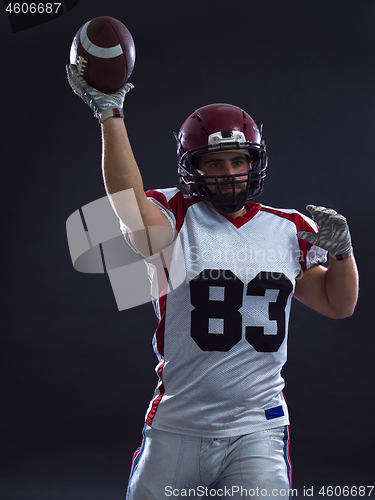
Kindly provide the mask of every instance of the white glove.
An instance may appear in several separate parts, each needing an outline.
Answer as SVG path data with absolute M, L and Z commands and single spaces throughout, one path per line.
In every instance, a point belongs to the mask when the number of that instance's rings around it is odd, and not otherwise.
M 318 233 L 314 234 L 304 231 L 297 232 L 297 237 L 315 245 L 328 251 L 330 255 L 339 260 L 347 259 L 351 255 L 352 251 L 351 238 L 347 222 L 344 216 L 340 215 L 334 210 L 319 206 L 309 205 L 306 208 L 311 214 L 319 227 Z
M 70 64 L 66 66 L 67 77 L 70 85 L 73 90 L 94 111 L 95 117 L 99 119 L 100 124 L 110 117 L 114 116 L 119 117 L 123 117 L 123 107 L 126 94 L 135 87 L 130 83 L 126 83 L 116 91 L 110 94 L 105 94 L 90 86 L 78 72 L 76 65 Z

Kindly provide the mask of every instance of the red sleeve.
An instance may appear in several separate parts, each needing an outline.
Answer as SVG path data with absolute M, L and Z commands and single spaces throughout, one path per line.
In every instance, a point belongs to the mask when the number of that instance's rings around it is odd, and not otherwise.
M 169 190 L 165 190 L 165 192 L 162 190 L 150 190 L 146 191 L 147 198 L 152 198 L 163 206 L 167 210 L 172 213 L 176 221 L 176 227 L 177 231 L 179 231 L 183 223 L 186 212 L 189 207 L 193 204 L 200 201 L 198 197 L 195 198 L 191 197 L 185 197 L 181 191 L 177 190 L 175 194 L 171 197 L 167 196 Z

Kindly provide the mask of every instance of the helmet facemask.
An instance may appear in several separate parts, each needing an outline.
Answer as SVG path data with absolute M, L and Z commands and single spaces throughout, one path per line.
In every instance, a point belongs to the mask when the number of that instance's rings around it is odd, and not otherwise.
M 188 150 L 179 154 L 179 169 L 180 179 L 190 194 L 198 196 L 203 200 L 209 202 L 218 210 L 225 213 L 234 213 L 242 209 L 247 201 L 262 193 L 267 159 L 264 142 L 258 143 L 253 143 L 246 141 L 245 136 L 242 132 L 235 131 L 222 131 L 209 135 L 207 145 Z M 202 175 L 197 169 L 200 156 L 211 153 L 236 151 L 249 157 L 249 171 L 244 173 L 228 175 Z M 232 186 L 232 192 L 223 193 L 222 187 Z M 240 192 L 236 192 L 236 186 L 245 184 L 245 189 Z M 209 186 L 217 186 L 215 192 L 210 191 Z

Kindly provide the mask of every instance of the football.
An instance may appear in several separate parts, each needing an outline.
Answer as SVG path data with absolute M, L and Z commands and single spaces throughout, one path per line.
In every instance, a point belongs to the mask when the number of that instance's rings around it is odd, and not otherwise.
M 110 93 L 115 91 L 123 85 L 128 79 L 133 71 L 135 60 L 135 45 L 132 36 L 127 28 L 118 20 L 112 17 L 97 17 L 87 22 L 79 29 L 74 38 L 71 46 L 70 57 L 70 63 L 76 65 L 79 73 L 86 81 L 90 85 L 96 89 L 104 93 Z

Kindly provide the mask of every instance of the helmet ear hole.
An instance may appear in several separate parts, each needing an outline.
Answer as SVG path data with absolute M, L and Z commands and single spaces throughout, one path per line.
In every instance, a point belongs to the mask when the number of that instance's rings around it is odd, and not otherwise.
M 199 169 L 199 157 L 195 156 L 196 157 L 192 157 L 189 159 L 191 168 L 196 171 Z

